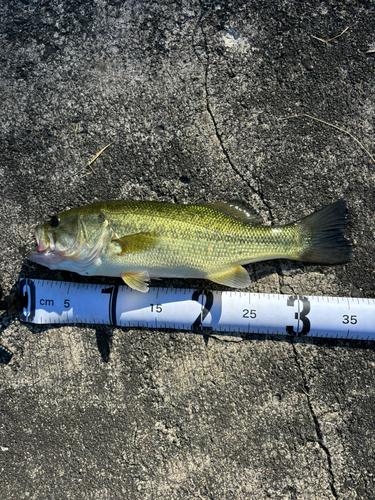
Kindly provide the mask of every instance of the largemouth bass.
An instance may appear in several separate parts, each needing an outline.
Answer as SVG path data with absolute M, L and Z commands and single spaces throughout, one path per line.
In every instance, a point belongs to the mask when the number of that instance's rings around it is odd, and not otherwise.
M 143 201 L 117 201 L 103 202 L 72 209 L 54 216 L 46 223 L 35 227 L 37 247 L 26 255 L 27 259 L 52 269 L 72 271 L 82 275 L 120 276 L 128 286 L 141 292 L 147 292 L 150 278 L 170 277 L 175 278 L 203 278 L 229 287 L 244 288 L 250 285 L 250 278 L 243 265 L 263 260 L 283 258 L 322 264 L 345 263 L 353 257 L 350 242 L 343 236 L 346 225 L 346 201 L 340 200 L 298 221 L 279 227 L 259 225 L 256 218 L 248 209 L 233 203 L 219 203 L 195 205 L 176 205 L 164 203 Z

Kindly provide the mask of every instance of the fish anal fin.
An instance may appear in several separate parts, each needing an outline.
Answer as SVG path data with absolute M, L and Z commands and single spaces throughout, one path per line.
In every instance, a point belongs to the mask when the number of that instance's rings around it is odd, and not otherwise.
M 256 225 L 262 224 L 262 220 L 258 212 L 254 208 L 246 206 L 241 202 L 234 201 L 232 202 L 220 202 L 206 203 L 202 204 L 202 205 L 227 214 L 232 216 L 238 219 L 244 223 Z
M 148 232 L 142 232 L 134 234 L 125 236 L 112 240 L 112 243 L 116 244 L 119 248 L 118 255 L 133 253 L 144 252 L 149 250 L 156 246 L 157 242 L 157 238 L 154 233 Z
M 237 288 L 245 288 L 249 286 L 251 282 L 250 278 L 245 268 L 240 265 L 236 265 L 232 267 L 223 271 L 211 273 L 206 275 L 206 279 L 210 280 L 217 283 L 230 287 Z
M 150 279 L 148 271 L 140 271 L 138 272 L 130 272 L 122 274 L 121 277 L 125 283 L 127 285 L 131 288 L 140 292 L 144 293 L 148 292 L 149 288 L 149 284 L 148 283 Z

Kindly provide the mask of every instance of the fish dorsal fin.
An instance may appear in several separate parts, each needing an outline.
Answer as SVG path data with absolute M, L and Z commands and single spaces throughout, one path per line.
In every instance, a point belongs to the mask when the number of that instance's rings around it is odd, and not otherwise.
M 119 247 L 118 255 L 123 255 L 123 254 L 144 252 L 149 250 L 156 246 L 158 240 L 157 236 L 153 233 L 149 232 L 143 232 L 134 234 L 121 237 L 122 238 L 113 239 L 112 242 Z
M 221 202 L 205 203 L 201 205 L 230 215 L 240 220 L 244 223 L 251 224 L 261 224 L 262 220 L 257 212 L 254 208 L 248 207 L 242 203 L 234 201 L 235 202 Z
M 245 268 L 240 265 L 236 265 L 226 270 L 218 272 L 211 273 L 205 276 L 205 278 L 212 281 L 229 287 L 238 288 L 245 288 L 249 286 L 251 282 L 250 278 Z
M 147 271 L 141 271 L 137 272 L 130 272 L 122 274 L 121 276 L 124 282 L 131 288 L 140 292 L 144 293 L 148 292 L 149 288 L 149 284 L 148 283 L 150 279 Z

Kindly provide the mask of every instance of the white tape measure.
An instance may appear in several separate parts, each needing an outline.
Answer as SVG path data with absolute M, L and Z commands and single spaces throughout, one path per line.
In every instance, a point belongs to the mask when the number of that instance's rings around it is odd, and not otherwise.
M 272 334 L 366 340 L 375 340 L 375 299 L 287 295 L 224 291 L 212 291 L 197 289 L 152 288 L 144 294 L 121 285 L 99 285 L 43 280 L 21 279 L 19 283 L 19 294 L 22 305 L 20 312 L 21 321 L 40 324 L 107 324 L 125 327 L 168 328 L 172 329 L 264 334 Z

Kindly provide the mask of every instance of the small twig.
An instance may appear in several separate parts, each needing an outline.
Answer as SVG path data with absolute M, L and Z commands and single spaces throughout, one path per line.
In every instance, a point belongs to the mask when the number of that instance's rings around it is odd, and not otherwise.
M 313 35 L 310 35 L 311 37 L 326 44 L 327 45 L 328 45 L 328 41 L 325 40 L 317 37 Z
M 92 173 L 96 174 L 91 165 L 112 143 L 113 145 L 113 142 L 111 142 L 95 155 L 79 172 L 86 169 L 88 167 L 89 167 Z M 87 173 L 81 177 L 84 177 L 90 174 L 90 172 Z
M 324 124 L 344 133 L 353 139 L 360 147 L 369 157 L 375 165 L 375 159 L 368 150 L 364 147 L 362 143 L 357 139 L 349 132 L 335 125 L 314 117 L 307 114 L 296 114 L 298 115 L 294 115 L 286 117 L 279 118 L 278 120 L 285 120 L 295 118 L 305 117 L 316 121 Z
M 303 389 L 305 388 L 299 387 L 300 390 L 308 397 L 309 397 L 309 394 Z
M 329 42 L 333 41 L 333 40 L 338 38 L 344 34 L 351 26 L 349 26 L 343 30 L 340 34 L 333 37 L 327 40 L 322 39 L 317 37 L 313 35 L 310 35 L 311 37 L 328 45 Z
M 91 174 L 91 172 L 87 172 L 87 173 L 81 176 L 81 178 L 83 178 Z M 95 174 L 94 170 L 93 173 Z

